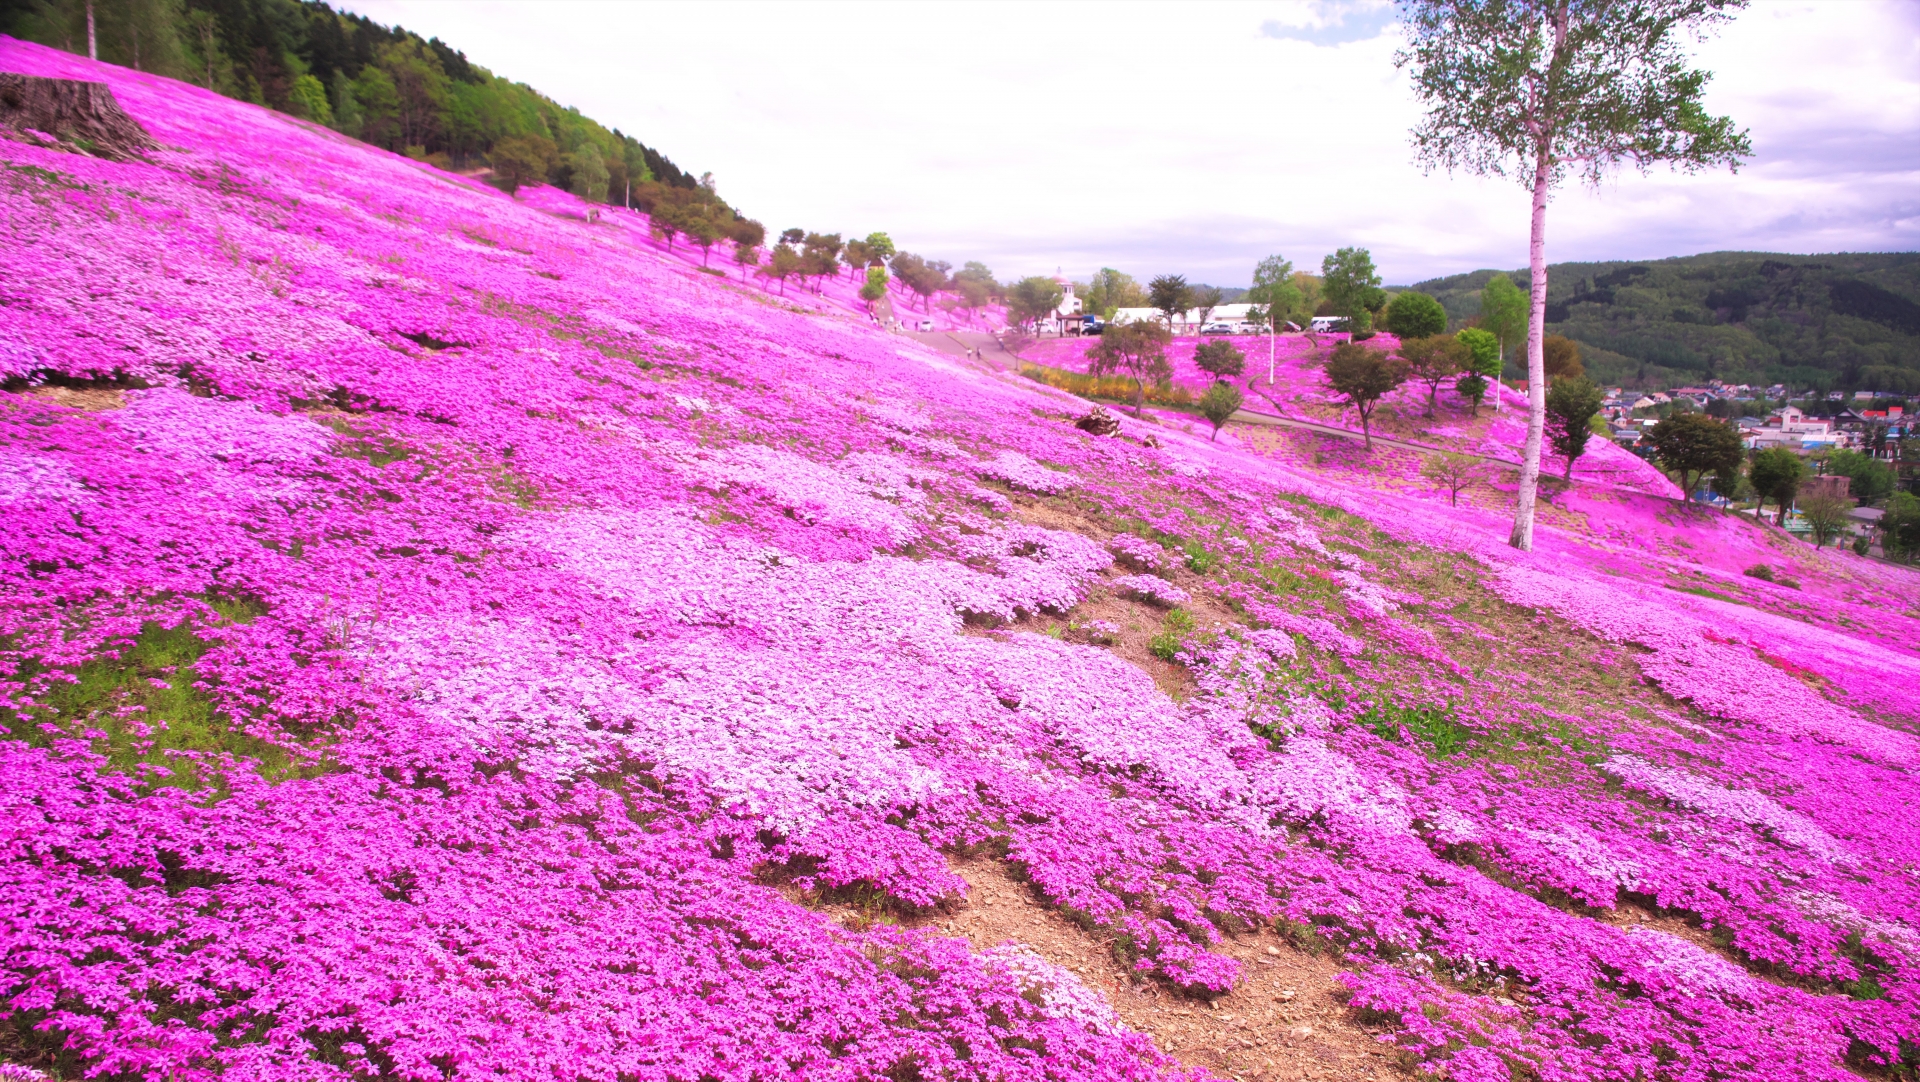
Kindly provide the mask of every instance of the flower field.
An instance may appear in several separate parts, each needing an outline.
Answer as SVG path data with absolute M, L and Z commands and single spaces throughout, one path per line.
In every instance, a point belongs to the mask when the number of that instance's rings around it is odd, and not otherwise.
M 1223 946 L 1260 929 L 1339 962 L 1351 1017 L 1384 1048 L 1379 1075 L 1480 1081 L 1911 1078 L 1920 1054 L 1920 578 L 1670 502 L 1648 478 L 1598 479 L 1557 496 L 1530 555 L 1508 550 L 1497 479 L 1454 507 L 1406 462 L 1388 471 L 1240 424 L 1220 443 L 1131 416 L 1107 439 L 1075 429 L 1086 403 L 881 332 L 841 306 L 797 304 L 662 254 L 637 217 L 587 217 L 551 189 L 521 199 L 197 89 L 0 38 L 0 70 L 105 81 L 164 149 L 126 164 L 0 141 L 0 827 L 0 1060 L 67 1079 L 1171 1079 L 1263 1076 L 1260 1060 L 1169 1051 L 1117 1018 L 1103 989 L 1012 944 L 980 950 L 940 928 L 982 862 L 1005 869 L 1167 1001 L 1202 1005 L 1247 980 Z M 1740 574 L 1771 562 L 1794 588 Z

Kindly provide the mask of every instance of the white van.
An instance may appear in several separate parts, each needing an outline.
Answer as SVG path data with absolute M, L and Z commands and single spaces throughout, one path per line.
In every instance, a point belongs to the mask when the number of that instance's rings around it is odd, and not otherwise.
M 934 322 L 930 319 L 923 319 L 917 323 L 917 330 L 921 332 L 932 332 L 935 328 Z
M 1314 316 L 1311 321 L 1310 329 L 1315 333 L 1330 333 L 1344 330 L 1344 326 L 1347 322 L 1347 318 L 1339 316 Z

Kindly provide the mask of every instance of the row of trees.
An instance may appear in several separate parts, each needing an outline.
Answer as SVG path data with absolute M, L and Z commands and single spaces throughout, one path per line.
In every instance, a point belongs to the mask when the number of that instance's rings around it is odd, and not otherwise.
M 94 27 L 92 51 L 102 60 L 179 79 L 330 127 L 390 150 L 455 168 L 489 162 L 510 188 L 537 181 L 592 194 L 596 202 L 623 203 L 630 188 L 648 183 L 693 190 L 701 185 L 659 152 L 556 103 L 527 86 L 494 75 L 444 43 L 307 0 L 28 0 L 0 5 L 0 32 L 75 52 L 89 52 L 88 23 Z

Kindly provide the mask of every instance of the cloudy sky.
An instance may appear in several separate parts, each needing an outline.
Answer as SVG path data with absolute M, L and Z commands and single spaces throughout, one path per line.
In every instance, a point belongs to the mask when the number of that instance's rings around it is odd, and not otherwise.
M 1408 133 L 1419 112 L 1392 58 L 1401 38 L 1390 7 L 1375 2 L 1089 3 L 617 3 L 610 0 L 348 0 L 344 7 L 448 42 L 474 61 L 641 139 L 693 173 L 713 171 L 723 197 L 770 227 L 889 233 L 903 247 L 956 263 L 980 258 L 1004 278 L 1063 269 L 1078 278 L 1107 265 L 1141 276 L 1170 272 L 1221 285 L 1245 285 L 1258 259 L 1278 252 L 1305 269 L 1339 245 L 1368 246 L 1390 285 L 1481 267 L 1520 267 L 1526 258 L 1528 196 L 1515 182 L 1422 174 L 1411 163 Z M 1551 260 L 1643 259 L 1728 249 L 1794 252 L 1920 250 L 1920 2 L 1907 0 L 1760 0 L 1694 54 L 1714 75 L 1708 106 L 1750 129 L 1756 157 L 1736 175 L 1624 174 L 1600 189 L 1563 189 L 1548 216 Z

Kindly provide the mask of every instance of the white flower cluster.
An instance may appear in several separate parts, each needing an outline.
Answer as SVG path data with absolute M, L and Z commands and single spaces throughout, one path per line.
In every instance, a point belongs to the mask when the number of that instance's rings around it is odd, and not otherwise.
M 1052 495 L 1071 487 L 1076 483 L 1072 475 L 1066 472 L 1050 469 L 1017 452 L 1002 450 L 994 460 L 979 464 L 977 468 L 980 475 L 1003 481 L 1018 488 L 1044 495 Z

